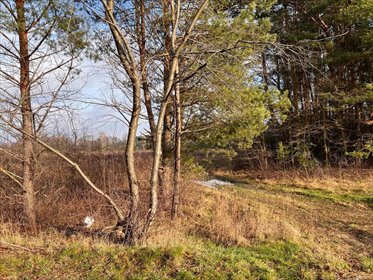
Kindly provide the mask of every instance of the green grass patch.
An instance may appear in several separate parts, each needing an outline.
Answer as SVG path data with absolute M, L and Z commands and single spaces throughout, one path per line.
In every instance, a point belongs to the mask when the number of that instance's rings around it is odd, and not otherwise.
M 318 278 L 327 279 L 332 275 L 325 266 L 324 261 L 316 259 L 309 251 L 297 244 L 285 241 L 261 243 L 248 247 L 224 247 L 208 241 L 196 240 L 196 244 L 183 247 L 163 248 L 133 248 L 110 245 L 91 246 L 73 243 L 63 248 L 46 253 L 35 253 L 8 251 L 0 256 L 0 278 L 31 278 L 44 279 L 48 278 L 67 279 L 314 279 Z
M 347 204 L 352 203 L 359 203 L 364 204 L 373 209 L 373 193 L 366 193 L 355 190 L 352 192 L 333 192 L 323 189 L 309 188 L 301 187 L 297 185 L 286 185 L 280 184 L 276 185 L 272 185 L 260 183 L 257 182 L 248 178 L 240 178 L 238 179 L 232 176 L 226 175 L 228 176 L 217 176 L 218 179 L 229 181 L 235 184 L 235 187 L 251 188 L 270 191 L 277 191 L 285 193 L 290 193 L 300 195 L 314 199 L 327 200 L 331 201 L 335 203 Z
M 328 200 L 336 203 L 340 203 L 344 204 L 349 203 L 361 203 L 373 208 L 373 194 L 361 193 L 337 193 L 322 189 L 313 189 L 303 188 L 296 186 L 281 185 L 274 187 L 270 187 L 270 188 L 281 191 L 295 194 L 317 199 Z
M 362 267 L 364 271 L 369 273 L 372 272 L 373 272 L 373 258 L 371 257 L 366 257 L 362 259 Z

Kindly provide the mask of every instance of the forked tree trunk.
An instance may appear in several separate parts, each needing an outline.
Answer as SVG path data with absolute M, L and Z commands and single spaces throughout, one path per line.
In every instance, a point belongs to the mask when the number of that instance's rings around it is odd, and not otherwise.
M 130 42 L 123 33 L 116 21 L 114 15 L 114 0 L 100 0 L 105 10 L 106 21 L 108 24 L 114 39 L 118 53 L 117 54 L 123 67 L 131 81 L 133 88 L 132 96 L 133 98 L 133 105 L 128 136 L 127 141 L 126 156 L 127 169 L 129 180 L 131 199 L 131 207 L 129 212 L 128 221 L 123 221 L 124 225 L 129 226 L 129 234 L 125 238 L 126 244 L 133 244 L 142 241 L 146 236 L 151 225 L 154 220 L 158 205 L 158 172 L 160 167 L 162 152 L 162 143 L 163 123 L 169 101 L 169 96 L 172 90 L 174 83 L 175 71 L 180 54 L 189 38 L 199 17 L 209 1 L 204 0 L 193 18 L 189 27 L 177 48 L 175 48 L 177 24 L 180 10 L 180 1 L 177 2 L 176 16 L 172 13 L 172 17 L 175 18 L 173 28 L 172 37 L 173 49 L 168 76 L 158 116 L 157 125 L 154 132 L 153 160 L 150 184 L 150 204 L 141 233 L 137 227 L 139 224 L 138 214 L 139 206 L 139 187 L 136 174 L 134 158 L 137 128 L 140 115 L 141 95 L 141 74 L 138 73 L 139 65 L 132 51 Z
M 36 230 L 35 197 L 32 168 L 33 144 L 30 135 L 33 135 L 33 117 L 31 104 L 30 85 L 29 55 L 28 42 L 28 38 L 25 14 L 25 0 L 16 0 L 18 32 L 20 55 L 20 81 L 19 85 L 20 93 L 20 102 L 22 117 L 22 136 L 23 144 L 22 148 L 23 156 L 23 168 L 22 172 L 23 182 L 23 188 L 25 192 L 24 197 L 24 207 L 28 225 L 28 229 L 34 233 Z
M 169 103 L 169 97 L 175 82 L 175 76 L 181 51 L 184 49 L 185 45 L 194 29 L 196 23 L 209 1 L 208 0 L 204 0 L 201 4 L 193 18 L 188 29 L 185 34 L 180 43 L 176 49 L 176 31 L 179 14 L 180 5 L 180 1 L 178 1 L 177 9 L 173 9 L 173 17 L 175 18 L 173 28 L 172 36 L 173 54 L 170 65 L 170 73 L 164 92 L 164 94 L 159 112 L 157 125 L 156 129 L 153 159 L 150 184 L 151 196 L 149 208 L 143 230 L 143 236 L 146 236 L 149 229 L 153 222 L 154 221 L 158 206 L 158 189 L 159 185 L 158 176 L 158 171 L 160 166 L 162 154 L 162 142 L 163 122 Z M 175 17 L 174 14 L 178 14 Z

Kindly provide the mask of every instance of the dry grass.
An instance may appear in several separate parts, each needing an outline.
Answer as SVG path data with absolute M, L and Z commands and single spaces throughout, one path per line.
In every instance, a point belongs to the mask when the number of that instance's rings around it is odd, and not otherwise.
M 254 170 L 231 173 L 224 171 L 217 171 L 216 174 L 222 176 L 233 175 L 237 179 L 249 179 L 255 182 L 264 183 L 272 185 L 295 185 L 306 188 L 315 189 L 321 189 L 331 191 L 345 191 L 352 192 L 356 191 L 363 192 L 373 192 L 373 173 L 371 169 L 351 168 L 319 168 L 311 171 L 299 170 L 289 169 L 291 170 Z
M 257 172 L 253 171 L 236 173 L 218 172 L 218 176 L 236 181 L 238 185 L 246 190 L 241 194 L 251 203 L 258 204 L 273 210 L 289 224 L 299 233 L 300 242 L 309 246 L 314 250 L 315 254 L 325 257 L 342 269 L 347 269 L 359 274 L 361 270 L 368 271 L 367 264 L 373 254 L 373 213 L 372 209 L 373 195 L 373 181 L 371 170 L 345 169 L 329 169 L 312 174 L 304 172 L 292 171 L 285 173 L 280 171 L 264 172 Z M 356 276 L 362 279 L 371 279 L 372 275 L 367 274 Z
M 295 182 L 300 181 L 298 183 L 304 186 L 307 186 L 311 188 L 323 188 L 336 191 L 340 190 L 343 191 L 360 191 L 373 192 L 373 173 L 371 169 L 360 169 L 356 168 L 344 169 L 334 169 L 330 168 L 328 169 L 323 169 L 318 173 L 314 175 L 308 176 L 303 179 L 299 180 L 299 176 L 294 176 Z
M 109 206 L 95 193 L 89 189 L 87 185 L 77 173 L 72 168 L 55 156 L 47 154 L 42 154 L 39 159 L 39 163 L 35 172 L 35 187 L 37 198 L 36 208 L 39 225 L 42 229 L 58 225 L 73 225 L 81 223 L 82 218 L 88 215 L 96 216 L 96 226 L 112 224 L 115 218 Z M 68 155 L 79 164 L 81 168 L 98 187 L 108 193 L 125 211 L 128 205 L 129 195 L 126 169 L 123 153 L 99 153 L 81 154 L 77 153 Z M 0 174 L 0 211 L 3 221 L 22 225 L 24 222 L 22 192 L 21 188 L 9 179 Z M 151 165 L 149 164 L 150 154 L 146 152 L 139 152 L 136 156 L 136 165 L 139 171 L 138 178 L 142 192 L 146 194 L 148 185 Z M 19 172 L 20 166 L 19 162 L 12 162 L 9 158 L 9 170 Z M 148 199 L 144 194 L 144 205 Z
M 190 184 L 184 194 L 184 208 L 181 227 L 195 234 L 201 235 L 216 242 L 227 245 L 237 244 L 242 245 L 247 245 L 254 241 L 261 240 L 277 240 L 282 239 L 293 240 L 297 239 L 298 233 L 286 220 L 281 213 L 265 205 L 261 205 L 249 200 L 238 190 L 228 187 L 223 190 L 214 190 L 206 189 L 198 185 Z
M 31 249 L 38 254 L 56 257 L 61 252 L 73 252 L 69 258 L 79 258 L 79 254 L 87 254 L 88 262 L 95 263 L 95 259 L 120 254 L 130 255 L 133 261 L 141 263 L 148 262 L 137 258 L 151 258 L 154 266 L 144 268 L 150 276 L 156 270 L 169 280 L 176 276 L 175 272 L 183 269 L 194 271 L 194 266 L 200 267 L 192 274 L 197 277 L 208 269 L 220 275 L 236 268 L 235 265 L 254 257 L 256 258 L 253 273 L 259 277 L 266 275 L 272 279 L 278 279 L 273 269 L 281 264 L 280 275 L 286 279 L 335 279 L 337 274 L 340 279 L 352 279 L 357 276 L 361 279 L 370 279 L 369 239 L 363 240 L 361 236 L 353 236 L 358 231 L 349 231 L 353 229 L 369 233 L 373 225 L 366 222 L 373 216 L 369 209 L 338 205 L 333 202 L 316 200 L 286 192 L 279 193 L 271 188 L 263 188 L 261 183 L 257 185 L 251 183 L 213 190 L 191 183 L 183 182 L 182 212 L 176 221 L 169 221 L 169 207 L 160 208 L 159 217 L 147 242 L 146 252 L 136 249 L 122 254 L 104 240 L 79 236 L 72 238 L 67 238 L 58 231 L 51 229 L 42 231 L 38 236 L 30 237 L 22 234 L 17 226 L 11 223 L 2 223 L 0 227 L 1 240 Z M 75 211 L 72 206 L 78 203 L 79 207 L 97 201 L 97 197 L 87 197 L 87 201 L 69 200 L 59 200 L 58 208 L 67 204 L 66 213 Z M 168 268 L 158 265 L 163 263 L 155 260 L 159 257 L 181 251 L 176 258 L 182 258 L 174 263 L 165 263 Z M 233 253 L 230 248 L 237 248 L 233 255 L 244 258 L 235 260 L 231 267 L 226 267 L 219 271 L 222 265 L 221 258 L 229 258 Z M 304 254 L 298 256 L 289 263 L 282 260 L 288 250 Z M 296 277 L 283 275 L 293 264 L 303 268 L 295 273 Z M 74 259 L 69 259 L 69 273 L 75 273 L 76 266 Z M 104 219 L 105 212 L 97 211 L 96 220 Z M 190 266 L 190 261 L 201 258 L 201 263 Z M 37 262 L 39 259 L 28 259 L 24 262 Z M 81 271 L 79 275 L 92 275 L 85 271 Z M 261 270 L 265 262 L 270 267 Z M 355 224 L 349 228 L 345 228 L 351 223 Z M 259 242 L 265 247 L 257 247 Z M 75 248 L 83 248 L 78 253 Z M 27 272 L 33 275 L 40 272 Z M 164 194 L 170 194 L 167 188 Z M 21 250 L 23 255 L 29 252 Z M 244 179 L 241 173 L 239 180 Z M 222 262 L 227 265 L 228 260 Z
M 175 222 L 170 220 L 171 185 L 166 185 L 162 191 L 158 217 L 146 245 L 153 248 L 189 247 L 206 249 L 206 244 L 212 244 L 221 248 L 239 247 L 250 248 L 259 242 L 267 244 L 286 242 L 300 244 L 312 252 L 317 259 L 327 260 L 330 265 L 346 274 L 347 270 L 363 279 L 370 279 L 364 274 L 371 269 L 371 257 L 373 253 L 373 213 L 364 199 L 373 198 L 373 173 L 366 170 L 325 169 L 307 173 L 294 170 L 287 172 L 278 171 L 244 172 L 237 173 L 217 172 L 218 175 L 237 182 L 236 186 L 228 186 L 215 190 L 205 188 L 190 181 L 185 180 L 182 185 L 182 210 L 179 217 Z M 113 224 L 115 218 L 113 213 L 103 200 L 89 190 L 69 168 L 58 162 L 50 166 L 48 176 L 39 178 L 37 208 L 41 231 L 38 236 L 30 237 L 22 234 L 21 203 L 11 199 L 14 194 L 10 191 L 0 198 L 0 238 L 4 241 L 26 247 L 54 251 L 62 247 L 69 247 L 73 241 L 90 250 L 91 246 L 107 246 L 107 241 L 77 236 L 75 240 L 68 239 L 53 227 L 79 225 L 85 215 L 95 216 L 94 230 Z M 128 200 L 125 170 L 122 159 L 117 155 L 96 156 L 92 154 L 91 158 L 82 161 L 82 168 L 88 171 L 97 185 L 102 186 L 126 211 Z M 145 156 L 138 159 L 141 188 L 143 193 L 143 209 L 147 207 L 148 199 L 146 195 L 150 165 Z M 188 180 L 193 179 L 188 175 Z

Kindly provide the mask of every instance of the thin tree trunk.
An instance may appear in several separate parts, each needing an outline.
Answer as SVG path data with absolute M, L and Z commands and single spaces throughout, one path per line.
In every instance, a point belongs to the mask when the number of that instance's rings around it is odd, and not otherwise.
M 148 83 L 147 78 L 146 52 L 146 41 L 145 18 L 145 0 L 139 0 L 138 6 L 136 10 L 137 14 L 137 36 L 139 48 L 140 62 L 142 86 L 144 97 L 144 101 L 147 113 L 149 126 L 150 129 L 152 145 L 154 145 L 155 120 L 152 108 L 152 102 Z
M 168 173 L 168 163 L 172 156 L 172 108 L 171 104 L 168 104 L 165 115 L 163 120 L 162 151 L 162 155 L 160 167 L 158 172 L 160 195 L 163 199 L 165 189 L 166 181 L 166 177 Z M 164 56 L 163 71 L 164 96 L 167 94 L 167 85 L 170 75 L 170 71 L 172 56 L 171 58 L 173 48 L 172 43 L 172 36 L 171 32 L 172 24 L 172 6 L 170 0 L 162 0 L 163 18 L 164 43 L 164 51 L 166 55 Z
M 30 135 L 33 135 L 33 117 L 31 104 L 30 85 L 29 55 L 28 44 L 28 38 L 25 14 L 25 0 L 17 0 L 16 2 L 18 30 L 20 53 L 20 83 L 19 85 L 21 102 L 22 122 L 22 132 L 23 144 L 22 148 L 23 152 L 23 169 L 22 173 L 24 194 L 25 212 L 27 219 L 29 231 L 35 232 L 36 230 L 35 197 L 32 169 L 33 145 Z
M 166 183 L 168 179 L 170 161 L 172 157 L 172 151 L 173 147 L 172 142 L 172 107 L 170 103 L 167 107 L 165 117 L 164 115 L 164 120 L 162 138 L 163 136 L 162 145 L 162 155 L 161 162 L 158 174 L 159 180 L 159 185 L 161 200 L 165 194 Z
M 329 166 L 329 150 L 327 132 L 327 118 L 326 120 L 327 112 L 327 100 L 325 100 L 325 106 L 326 107 L 322 108 L 323 114 L 323 135 L 324 147 L 325 163 L 328 168 Z
M 137 67 L 135 58 L 132 52 L 130 44 L 123 35 L 115 20 L 114 13 L 114 0 L 102 1 L 101 2 L 105 9 L 105 15 L 115 42 L 121 64 L 130 78 L 132 85 L 132 93 L 133 103 L 125 153 L 125 159 L 127 167 L 127 172 L 130 191 L 131 203 L 127 218 L 119 223 L 120 225 L 124 226 L 124 242 L 127 244 L 132 245 L 137 243 L 139 238 L 139 221 L 138 217 L 139 211 L 139 187 L 135 165 L 136 136 L 141 110 L 141 81 L 137 72 Z
M 126 243 L 131 244 L 136 244 L 138 237 L 138 225 L 139 199 L 140 201 L 139 192 L 139 186 L 136 172 L 135 163 L 136 136 L 141 110 L 141 101 L 140 82 L 138 81 L 134 83 L 133 90 L 133 105 L 130 123 L 125 154 L 127 169 L 127 173 L 129 181 L 131 201 L 130 210 L 128 216 L 127 226 L 125 234 L 126 234 Z
M 175 86 L 174 104 L 175 116 L 175 139 L 174 162 L 173 186 L 172 208 L 171 213 L 172 220 L 177 217 L 179 208 L 180 200 L 180 183 L 181 161 L 181 144 L 182 138 L 181 140 L 182 120 L 181 106 L 180 93 L 180 86 L 178 82 Z M 179 78 L 179 66 L 177 66 L 175 76 L 177 81 Z
M 363 134 L 361 128 L 362 119 L 361 114 L 361 104 L 357 104 L 353 107 L 355 107 L 356 125 L 357 143 L 355 144 L 358 145 L 354 148 L 358 151 L 361 151 L 363 147 L 363 141 L 362 136 Z M 361 157 L 357 157 L 357 165 L 360 167 L 362 163 L 362 159 Z
M 262 52 L 262 71 L 264 86 L 264 91 L 268 93 L 269 87 L 269 74 L 267 69 L 267 65 L 265 52 Z M 268 167 L 267 151 L 266 146 L 266 140 L 264 136 L 259 140 L 262 142 L 261 147 L 261 168 L 267 169 Z M 272 122 L 277 124 L 277 118 L 276 118 L 272 104 L 269 104 L 269 109 L 271 117 Z
M 153 114 L 151 97 L 150 93 L 149 86 L 146 80 L 147 78 L 147 71 L 145 67 L 145 70 L 142 75 L 143 83 L 143 89 L 145 105 L 147 112 L 148 119 L 150 130 L 151 136 L 151 140 L 153 146 L 154 144 L 155 122 L 154 114 Z

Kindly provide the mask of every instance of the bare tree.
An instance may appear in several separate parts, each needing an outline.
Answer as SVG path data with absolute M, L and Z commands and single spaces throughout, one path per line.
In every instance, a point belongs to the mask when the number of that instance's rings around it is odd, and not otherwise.
M 117 20 L 119 4 L 112 0 L 105 1 L 101 0 L 104 15 L 92 5 L 86 3 L 89 10 L 94 12 L 95 16 L 99 16 L 108 26 L 115 44 L 116 54 L 130 82 L 132 106 L 127 142 L 126 155 L 127 170 L 129 181 L 131 200 L 131 204 L 126 221 L 123 221 L 125 230 L 126 243 L 132 244 L 142 240 L 147 234 L 156 214 L 158 205 L 158 192 L 159 180 L 158 175 L 162 154 L 162 138 L 166 112 L 172 100 L 171 94 L 176 83 L 175 77 L 179 59 L 192 33 L 197 22 L 208 3 L 208 0 L 201 1 L 193 16 L 184 18 L 186 29 L 184 33 L 180 27 L 180 17 L 181 1 L 171 1 L 163 3 L 171 6 L 171 13 L 162 14 L 160 18 L 171 16 L 170 32 L 161 36 L 161 46 L 165 41 L 163 36 L 170 36 L 169 40 L 170 48 L 169 64 L 166 75 L 164 75 L 164 87 L 159 97 L 160 101 L 157 117 L 156 127 L 152 127 L 152 120 L 150 123 L 151 133 L 153 140 L 153 159 L 151 177 L 149 189 L 150 195 L 149 206 L 144 218 L 142 226 L 140 226 L 139 207 L 139 184 L 137 178 L 134 158 L 137 129 L 141 112 L 141 89 L 143 89 L 146 101 L 148 94 L 148 82 L 150 78 L 146 75 L 145 52 L 146 39 L 151 43 L 157 42 L 158 38 L 156 33 L 151 37 L 145 37 L 145 28 L 144 1 L 135 1 L 134 5 L 136 12 L 134 25 L 138 28 L 130 31 L 125 28 L 132 25 L 131 19 Z M 148 115 L 151 108 L 147 102 Z M 158 17 L 157 11 L 152 16 Z

